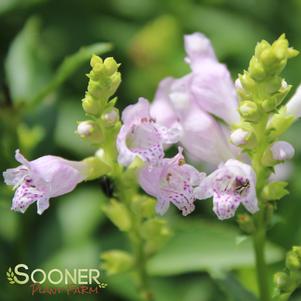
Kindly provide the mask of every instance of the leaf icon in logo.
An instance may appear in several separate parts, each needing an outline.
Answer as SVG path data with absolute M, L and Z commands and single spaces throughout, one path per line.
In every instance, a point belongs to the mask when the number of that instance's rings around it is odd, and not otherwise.
M 6 273 L 7 278 L 9 283 L 11 284 L 15 284 L 14 273 L 11 268 L 12 267 L 9 267 L 7 272 Z

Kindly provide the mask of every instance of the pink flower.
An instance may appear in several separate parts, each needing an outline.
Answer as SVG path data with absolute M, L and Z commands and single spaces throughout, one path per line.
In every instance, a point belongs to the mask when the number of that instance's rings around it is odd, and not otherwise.
M 210 41 L 207 37 L 199 33 L 195 33 L 190 35 L 186 35 L 184 39 L 186 52 L 188 57 L 186 60 L 190 65 L 192 71 L 191 75 L 190 90 L 196 102 L 200 107 L 202 109 L 224 120 L 229 124 L 233 124 L 239 122 L 238 103 L 235 87 L 231 77 L 230 73 L 225 65 L 218 62 Z
M 229 144 L 229 140 L 230 130 L 226 127 L 222 127 L 211 115 L 207 113 L 198 106 L 193 95 L 189 92 L 191 79 L 190 74 L 180 79 L 167 78 L 160 82 L 153 104 L 151 106 L 151 113 L 159 123 L 167 127 L 179 123 L 181 124 L 183 132 L 180 142 L 184 147 L 188 155 L 195 160 L 207 162 L 215 165 L 234 157 L 237 151 L 235 147 Z
M 6 170 L 3 174 L 5 182 L 8 185 L 14 186 L 16 190 L 12 203 L 12 210 L 24 213 L 26 210 L 32 203 L 37 202 L 37 210 L 38 214 L 42 214 L 49 206 L 49 199 L 55 197 L 71 192 L 75 188 L 77 184 L 83 181 L 87 176 L 87 169 L 86 164 L 82 162 L 70 161 L 54 156 L 44 156 L 32 161 L 27 161 L 18 149 L 15 156 L 16 160 L 22 164 L 19 167 Z
M 181 135 L 181 128 L 177 123 L 173 127 L 167 128 L 157 123 L 155 119 L 151 117 L 150 112 L 149 104 L 147 100 L 141 97 L 136 104 L 128 106 L 122 113 L 122 118 L 123 124 L 117 138 L 117 148 L 119 153 L 118 160 L 120 164 L 127 166 L 138 156 L 143 160 L 154 165 L 164 157 L 164 145 L 176 143 L 179 139 Z
M 285 141 L 277 141 L 272 144 L 270 149 L 271 149 L 273 159 L 277 161 L 283 161 L 292 159 L 295 153 L 295 151 L 292 145 L 289 143 Z
M 300 118 L 301 116 L 301 84 L 296 90 L 294 94 L 291 99 L 287 102 L 286 106 L 287 112 L 288 114 L 293 116 L 296 118 Z
M 230 159 L 201 182 L 201 183 L 194 191 L 196 199 L 205 199 L 213 196 L 213 210 L 221 220 L 230 218 L 234 216 L 238 207 L 241 202 L 249 212 L 253 214 L 259 210 L 256 194 L 256 176 L 251 166 L 236 160 Z
M 192 212 L 195 208 L 194 203 L 195 200 L 193 190 L 201 181 L 204 177 L 204 173 L 199 173 L 195 168 L 185 163 L 182 153 L 182 148 L 179 148 L 178 154 L 174 157 L 170 159 L 163 159 L 160 165 L 155 167 L 150 168 L 147 166 L 142 169 L 139 174 L 139 182 L 142 188 L 149 194 L 157 198 L 158 202 L 156 208 L 157 212 L 162 215 L 167 211 L 170 203 L 173 203 L 182 213 L 185 216 Z

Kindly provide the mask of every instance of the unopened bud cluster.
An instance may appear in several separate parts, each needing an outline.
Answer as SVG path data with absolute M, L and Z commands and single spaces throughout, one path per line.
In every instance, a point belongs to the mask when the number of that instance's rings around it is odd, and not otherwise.
M 291 88 L 280 75 L 287 63 L 288 59 L 295 57 L 298 53 L 298 51 L 290 47 L 285 35 L 281 35 L 273 44 L 263 41 L 257 44 L 254 55 L 250 61 L 248 69 L 243 72 L 236 81 L 236 87 L 239 98 L 239 111 L 241 119 L 239 124 L 233 125 L 233 131 L 231 135 L 231 141 L 234 145 L 238 146 L 251 156 L 256 172 L 260 172 L 262 176 L 269 177 L 261 172 L 265 167 L 267 173 L 272 171 L 274 166 L 287 160 L 291 159 L 294 155 L 294 148 L 288 143 L 284 141 L 278 141 L 280 135 L 284 133 L 290 126 L 295 119 L 288 114 L 283 102 Z M 265 200 L 274 200 L 279 199 L 288 193 L 284 188 L 286 184 L 276 182 L 271 186 L 264 187 L 263 192 Z
M 274 282 L 276 290 L 275 292 L 275 296 L 289 296 L 301 283 L 301 246 L 294 246 L 287 254 L 285 263 L 286 267 L 284 271 L 276 273 L 274 276 Z M 283 300 L 280 297 L 279 300 Z
M 156 202 L 152 197 L 136 195 L 130 202 L 129 206 L 128 206 L 121 202 L 113 199 L 103 209 L 104 213 L 119 230 L 128 233 L 129 237 L 134 237 L 134 239 L 143 243 L 144 253 L 148 256 L 152 255 L 164 245 L 171 235 L 171 231 L 165 219 L 156 216 L 155 211 L 155 206 Z M 120 274 L 132 270 L 138 262 L 136 263 L 134 258 L 130 253 L 119 250 L 114 250 L 103 253 L 101 257 L 102 259 L 104 269 L 110 274 Z
M 89 81 L 86 94 L 82 102 L 82 106 L 87 115 L 92 119 L 79 122 L 77 129 L 77 132 L 81 138 L 87 140 L 91 143 L 97 145 L 101 145 L 106 138 L 108 130 L 108 128 L 113 128 L 119 124 L 119 112 L 117 108 L 115 108 L 116 98 L 110 99 L 113 96 L 121 82 L 121 75 L 119 71 L 118 72 L 119 64 L 111 57 L 102 60 L 99 56 L 93 55 L 90 62 L 92 68 L 88 75 Z

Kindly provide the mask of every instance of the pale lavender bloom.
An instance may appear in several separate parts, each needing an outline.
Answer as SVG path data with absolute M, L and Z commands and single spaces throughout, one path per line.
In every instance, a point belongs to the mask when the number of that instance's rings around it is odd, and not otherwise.
M 167 78 L 160 82 L 153 104 L 151 106 L 151 114 L 159 123 L 169 127 L 176 123 L 180 123 L 183 130 L 183 134 L 180 141 L 189 156 L 194 158 L 194 160 L 202 161 L 217 165 L 221 162 L 234 157 L 237 152 L 230 144 L 227 138 L 230 134 L 228 129 L 221 126 L 213 117 L 198 106 L 193 96 L 189 91 L 191 76 L 190 74 L 180 79 Z
M 193 67 L 197 67 L 200 61 L 205 59 L 209 59 L 217 61 L 217 59 L 213 48 L 210 41 L 206 36 L 201 33 L 196 32 L 196 33 L 191 34 L 187 35 L 184 36 L 184 43 L 187 56 L 184 60 Z M 201 63 L 200 65 L 201 68 Z
M 273 173 L 270 175 L 269 180 L 271 182 L 283 181 L 287 181 L 293 173 L 294 167 L 294 166 L 290 161 L 286 161 L 286 162 L 275 165 L 273 169 Z
M 233 124 L 239 122 L 238 106 L 238 102 L 234 84 L 231 78 L 230 72 L 224 64 L 219 63 L 216 57 L 212 46 L 209 39 L 199 33 L 190 34 L 185 36 L 185 47 L 188 57 L 188 62 L 192 70 L 190 86 L 190 91 L 195 99 L 196 103 L 204 110 L 224 120 L 229 124 Z
M 143 160 L 155 166 L 164 156 L 164 145 L 172 144 L 177 142 L 181 135 L 181 128 L 178 123 L 172 127 L 168 128 L 156 122 L 156 121 L 150 114 L 150 110 L 148 101 L 141 97 L 136 104 L 128 106 L 123 112 L 122 115 L 123 126 L 121 128 L 117 138 L 117 148 L 119 153 L 118 162 L 123 165 L 127 166 L 138 156 Z
M 200 173 L 193 167 L 185 163 L 182 153 L 182 148 L 179 148 L 178 154 L 174 157 L 170 159 L 166 158 L 162 160 L 160 165 L 150 168 L 147 166 L 140 170 L 139 177 L 139 182 L 142 188 L 149 194 L 157 199 L 156 211 L 162 215 L 166 212 L 169 207 L 170 203 L 173 203 L 182 213 L 185 216 L 192 212 L 195 207 L 194 202 L 195 200 L 193 191 L 194 187 L 198 186 L 204 177 L 205 173 Z
M 237 146 L 239 146 L 244 145 L 247 141 L 247 137 L 249 136 L 249 132 L 246 131 L 240 128 L 235 130 L 231 133 L 230 139 L 233 144 Z
M 32 203 L 37 202 L 37 210 L 38 214 L 42 214 L 49 206 L 49 199 L 55 197 L 71 192 L 75 188 L 77 184 L 83 181 L 87 176 L 87 165 L 83 162 L 69 161 L 59 157 L 53 156 L 44 156 L 32 161 L 26 160 L 22 154 L 17 149 L 15 159 L 23 165 L 16 168 L 8 169 L 3 173 L 3 176 L 6 184 L 13 186 L 16 191 L 12 203 L 12 210 L 24 213 L 26 210 Z
M 270 149 L 271 150 L 273 159 L 277 161 L 282 161 L 289 160 L 294 157 L 295 151 L 292 145 L 289 143 L 285 141 L 277 141 L 273 143 Z
M 249 212 L 253 214 L 259 210 L 256 194 L 256 176 L 251 166 L 236 160 L 230 159 L 223 165 L 204 179 L 194 192 L 197 199 L 205 199 L 213 196 L 213 211 L 217 214 L 218 218 L 222 220 L 230 218 L 234 216 L 237 208 L 242 203 Z
M 286 105 L 286 109 L 288 114 L 293 116 L 296 118 L 300 118 L 301 116 L 301 85 L 299 85 L 295 93 Z

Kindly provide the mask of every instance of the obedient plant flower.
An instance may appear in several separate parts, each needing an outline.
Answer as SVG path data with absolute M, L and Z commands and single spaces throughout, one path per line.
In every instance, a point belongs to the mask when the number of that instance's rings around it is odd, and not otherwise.
M 194 191 L 196 199 L 205 199 L 213 196 L 213 211 L 215 212 L 219 219 L 224 220 L 233 217 L 239 205 L 243 204 L 246 209 L 251 213 L 256 213 L 259 209 L 256 194 L 256 176 L 251 166 L 236 160 L 231 159 L 221 166 L 202 181 L 198 187 Z
M 117 148 L 119 153 L 118 160 L 120 164 L 127 166 L 134 160 L 137 155 L 139 157 L 144 161 L 155 166 L 164 156 L 164 145 L 176 143 L 180 139 L 181 133 L 181 127 L 177 124 L 168 128 L 159 124 L 151 115 L 148 101 L 141 97 L 137 103 L 129 106 L 123 111 L 122 116 L 123 126 L 122 126 L 117 138 Z
M 230 145 L 229 140 L 230 130 L 225 127 L 223 128 L 213 117 L 198 106 L 193 96 L 189 91 L 191 76 L 186 76 L 180 79 L 167 78 L 160 82 L 154 101 L 151 106 L 151 114 L 159 123 L 169 127 L 180 122 L 183 132 L 180 142 L 184 147 L 190 157 L 197 161 L 202 161 L 217 165 L 221 162 L 235 157 L 236 149 Z
M 28 161 L 17 149 L 15 157 L 17 161 L 21 163 L 19 167 L 6 170 L 3 174 L 5 182 L 8 185 L 14 186 L 16 190 L 12 203 L 12 210 L 24 213 L 31 204 L 35 202 L 37 203 L 37 210 L 38 214 L 42 214 L 49 206 L 49 199 L 55 197 L 71 192 L 76 186 L 79 183 L 86 179 L 88 175 L 88 166 L 83 162 L 69 161 L 59 157 L 53 156 L 44 156 L 32 161 Z
M 272 153 L 272 156 L 275 161 L 283 161 L 292 159 L 295 153 L 295 151 L 292 145 L 289 143 L 285 141 L 278 141 L 273 143 L 270 149 Z
M 296 118 L 300 118 L 301 116 L 301 84 L 297 89 L 295 93 L 286 105 L 286 110 L 287 114 L 294 116 Z
M 201 182 L 205 175 L 205 174 L 199 172 L 193 167 L 185 163 L 182 153 L 182 148 L 179 148 L 178 154 L 174 157 L 170 159 L 166 158 L 162 160 L 160 165 L 155 167 L 150 168 L 146 165 L 139 173 L 139 182 L 142 188 L 150 195 L 157 198 L 157 202 L 156 211 L 162 215 L 166 212 L 169 207 L 170 203 L 173 203 L 182 213 L 185 216 L 192 212 L 195 207 L 194 203 L 195 199 L 193 191 L 196 186 L 200 185 Z
M 220 118 L 231 124 L 239 122 L 239 115 L 237 110 L 238 102 L 234 85 L 230 73 L 226 67 L 226 66 L 218 62 L 212 46 L 210 40 L 200 33 L 195 33 L 190 35 L 186 35 L 184 39 L 187 56 L 186 60 L 189 64 L 192 70 L 191 77 L 190 90 L 196 102 L 203 110 Z

